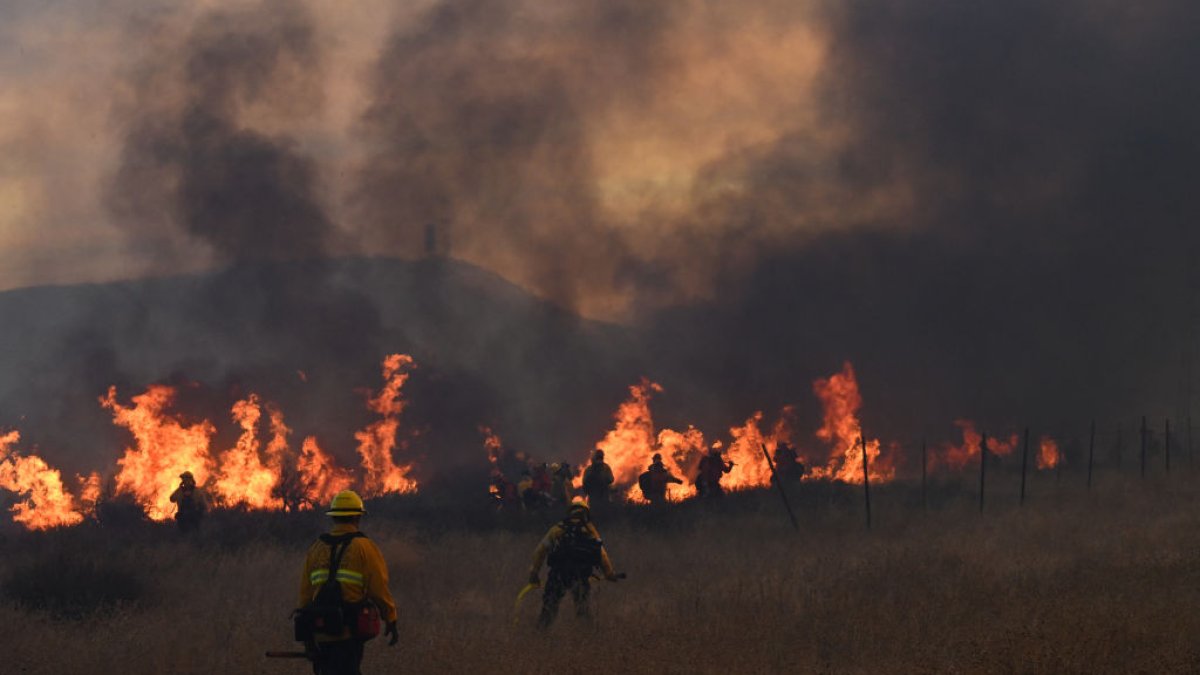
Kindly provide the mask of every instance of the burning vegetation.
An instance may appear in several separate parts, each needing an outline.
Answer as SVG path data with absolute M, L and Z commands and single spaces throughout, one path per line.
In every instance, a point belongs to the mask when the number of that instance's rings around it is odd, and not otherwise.
M 151 520 L 164 521 L 176 512 L 171 497 L 182 473 L 190 473 L 217 507 L 251 510 L 298 510 L 323 502 L 339 491 L 355 485 L 367 497 L 417 492 L 416 461 L 398 459 L 408 455 L 400 420 L 408 403 L 402 392 L 416 364 L 411 355 L 391 354 L 381 362 L 382 388 L 366 394 L 366 408 L 378 418 L 356 432 L 358 467 L 340 466 L 312 435 L 296 444 L 281 409 L 252 392 L 234 402 L 228 414 L 240 433 L 231 447 L 213 447 L 219 429 L 210 419 L 190 420 L 177 410 L 178 387 L 156 383 L 123 402 L 114 386 L 98 402 L 112 414 L 112 423 L 127 430 L 133 439 L 109 475 L 77 476 L 72 490 L 65 484 L 60 473 L 36 455 L 17 454 L 18 431 L 0 435 L 0 487 L 18 496 L 11 508 L 13 520 L 30 529 L 75 525 L 92 515 L 105 494 L 134 501 Z M 651 410 L 651 399 L 664 392 L 663 386 L 645 377 L 632 386 L 614 414 L 614 425 L 596 444 L 612 469 L 615 494 L 626 501 L 645 502 L 638 480 L 655 454 L 668 475 L 680 478 L 666 486 L 665 498 L 675 502 L 697 496 L 697 476 L 707 459 L 721 459 L 723 490 L 742 490 L 769 487 L 773 478 L 768 454 L 788 472 L 805 480 L 861 484 L 867 471 L 872 484 L 894 481 L 901 456 L 900 445 L 865 436 L 860 415 L 864 403 L 853 367 L 848 361 L 838 373 L 814 381 L 812 388 L 822 408 L 821 423 L 809 439 L 801 435 L 795 407 L 783 406 L 772 421 L 757 410 L 720 438 L 709 438 L 694 424 L 683 429 L 657 428 Z M 493 428 L 480 426 L 493 478 L 492 493 L 501 500 L 520 493 L 505 475 L 518 472 L 525 487 L 540 486 L 549 495 L 580 487 L 587 456 L 573 470 L 568 463 L 546 465 L 523 453 L 511 453 Z M 943 445 L 930 457 L 932 465 L 958 471 L 978 461 L 983 437 L 970 420 L 956 420 L 963 442 Z M 1052 469 L 1062 461 L 1056 440 L 1043 436 L 1036 457 L 1038 469 Z M 1016 433 L 1006 438 L 987 438 L 988 452 L 996 456 L 1010 455 L 1019 443 Z

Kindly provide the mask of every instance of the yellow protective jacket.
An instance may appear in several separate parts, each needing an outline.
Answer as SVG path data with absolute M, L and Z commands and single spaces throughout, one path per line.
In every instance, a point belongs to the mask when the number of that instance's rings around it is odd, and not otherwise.
M 538 545 L 535 550 L 530 571 L 531 575 L 539 573 L 542 566 L 551 550 L 566 531 L 563 525 L 559 523 L 552 526 Z M 615 571 L 608 554 L 606 547 L 601 546 L 601 566 L 605 575 L 610 577 L 615 575 Z M 601 540 L 600 534 L 593 523 L 587 522 L 584 529 L 594 539 Z
M 368 598 L 379 608 L 382 620 L 389 622 L 397 621 L 397 609 L 388 587 L 389 578 L 386 563 L 378 547 L 366 537 L 353 538 L 342 556 L 337 574 L 342 587 L 342 598 L 349 603 L 356 603 Z M 303 607 L 313 601 L 321 585 L 328 580 L 330 560 L 330 545 L 318 539 L 309 549 L 301 578 L 297 608 Z M 330 534 L 336 536 L 358 531 L 354 524 L 338 523 L 331 530 Z

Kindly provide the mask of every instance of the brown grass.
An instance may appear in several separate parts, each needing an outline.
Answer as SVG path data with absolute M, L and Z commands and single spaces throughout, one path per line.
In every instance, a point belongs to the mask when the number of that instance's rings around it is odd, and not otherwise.
M 1009 496 L 995 496 L 983 518 L 975 512 L 971 494 L 940 490 L 937 509 L 923 515 L 911 488 L 889 486 L 876 492 L 876 531 L 864 532 L 858 490 L 813 488 L 798 496 L 802 532 L 791 532 L 773 494 L 737 495 L 716 512 L 692 504 L 652 518 L 643 512 L 617 512 L 599 522 L 615 561 L 630 579 L 595 588 L 595 622 L 577 623 L 568 606 L 547 635 L 530 627 L 539 599 L 528 597 L 518 626 L 512 623 L 512 603 L 543 525 L 539 522 L 502 523 L 488 530 L 477 513 L 460 528 L 450 516 L 436 522 L 416 507 L 394 506 L 365 524 L 391 563 L 394 593 L 401 608 L 401 643 L 391 650 L 378 641 L 367 646 L 367 672 L 663 673 L 880 672 L 1197 672 L 1200 668 L 1200 490 L 1186 487 L 1183 476 L 1147 485 L 1110 476 L 1092 494 L 1042 485 L 1040 495 L 1018 512 Z M 9 599 L 0 611 L 4 673 L 305 673 L 305 662 L 265 660 L 264 649 L 291 649 L 289 616 L 303 552 L 321 522 L 309 516 L 267 518 L 230 514 L 212 519 L 198 539 L 184 542 L 168 527 L 77 528 L 71 531 L 8 538 L 2 560 L 4 579 L 42 566 L 53 576 L 64 555 L 99 557 L 133 569 L 144 587 L 138 600 L 103 606 L 81 619 L 18 607 Z

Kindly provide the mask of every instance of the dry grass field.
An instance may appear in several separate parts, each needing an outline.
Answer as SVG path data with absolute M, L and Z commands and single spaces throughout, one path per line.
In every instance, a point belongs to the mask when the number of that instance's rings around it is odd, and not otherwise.
M 937 488 L 926 513 L 914 488 L 898 485 L 875 490 L 875 529 L 865 532 L 859 489 L 810 486 L 794 496 L 802 530 L 792 533 L 774 493 L 734 495 L 717 509 L 690 503 L 661 514 L 622 508 L 598 519 L 624 582 L 596 585 L 594 622 L 578 623 L 567 605 L 554 628 L 542 635 L 531 627 L 539 599 L 528 597 L 516 626 L 511 609 L 544 522 L 534 519 L 497 519 L 482 511 L 443 509 L 423 499 L 376 504 L 363 528 L 377 540 L 392 566 L 392 588 L 401 610 L 401 643 L 390 650 L 379 640 L 368 645 L 365 666 L 368 673 L 801 672 L 862 673 L 902 672 L 1200 672 L 1200 491 L 1186 475 L 1164 480 L 1104 476 L 1091 494 L 1041 475 L 1037 492 L 1022 510 L 1003 484 L 980 516 L 967 481 Z M 10 533 L 3 539 L 0 653 L 5 673 L 306 673 L 303 661 L 268 661 L 265 649 L 291 649 L 289 617 L 304 549 L 323 524 L 316 515 L 215 514 L 194 539 L 182 540 L 170 526 L 110 523 L 41 534 Z

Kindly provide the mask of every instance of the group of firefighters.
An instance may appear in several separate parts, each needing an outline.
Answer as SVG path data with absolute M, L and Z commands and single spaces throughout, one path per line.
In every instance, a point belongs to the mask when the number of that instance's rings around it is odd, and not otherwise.
M 366 642 L 378 636 L 382 629 L 390 647 L 398 642 L 397 609 L 389 589 L 387 565 L 379 548 L 358 529 L 366 510 L 362 498 L 349 489 L 335 495 L 326 514 L 333 520 L 330 530 L 311 545 L 305 557 L 293 619 L 295 638 L 305 646 L 304 651 L 267 654 L 309 658 L 317 675 L 359 675 Z M 544 589 L 537 627 L 546 629 L 555 621 L 561 601 L 570 593 L 578 618 L 590 617 L 591 580 L 617 581 L 625 576 L 616 572 L 593 518 L 590 504 L 608 503 L 615 483 L 612 469 L 604 460 L 604 452 L 597 449 L 582 476 L 583 496 L 572 497 L 572 475 L 569 464 L 533 465 L 523 470 L 521 480 L 514 486 L 502 475 L 493 478 L 493 494 L 499 493 L 501 499 L 517 499 L 527 508 L 540 508 L 559 501 L 567 503 L 565 518 L 553 525 L 536 545 L 528 575 L 528 584 L 517 600 L 536 587 Z M 177 505 L 176 519 L 181 532 L 196 530 L 206 510 L 205 498 L 190 472 L 184 472 L 170 500 Z M 694 482 L 700 497 L 723 495 L 721 479 L 735 464 L 724 459 L 716 448 L 700 461 Z M 660 454 L 655 454 L 648 469 L 639 476 L 638 484 L 646 500 L 655 505 L 666 501 L 668 485 L 684 483 L 667 469 Z M 778 480 L 799 480 L 805 468 L 789 445 L 780 444 L 773 459 Z M 545 585 L 541 584 L 542 565 L 548 566 Z
M 501 509 L 512 508 L 539 510 L 555 504 L 571 503 L 574 491 L 571 465 L 567 463 L 546 464 L 528 460 L 520 469 L 521 474 L 518 480 L 511 480 L 499 466 L 493 469 L 490 490 L 496 506 Z M 704 498 L 721 497 L 724 493 L 722 478 L 733 470 L 734 462 L 725 460 L 718 446 L 700 458 L 693 481 L 697 496 Z M 596 450 L 581 479 L 582 494 L 592 505 L 607 503 L 613 498 L 614 473 L 606 462 L 603 450 Z M 645 501 L 654 505 L 667 503 L 669 485 L 685 483 L 683 479 L 671 473 L 664 463 L 661 453 L 655 453 L 648 468 L 638 476 L 637 485 Z M 794 449 L 785 443 L 778 443 L 773 462 L 780 481 L 797 482 L 807 471 Z

